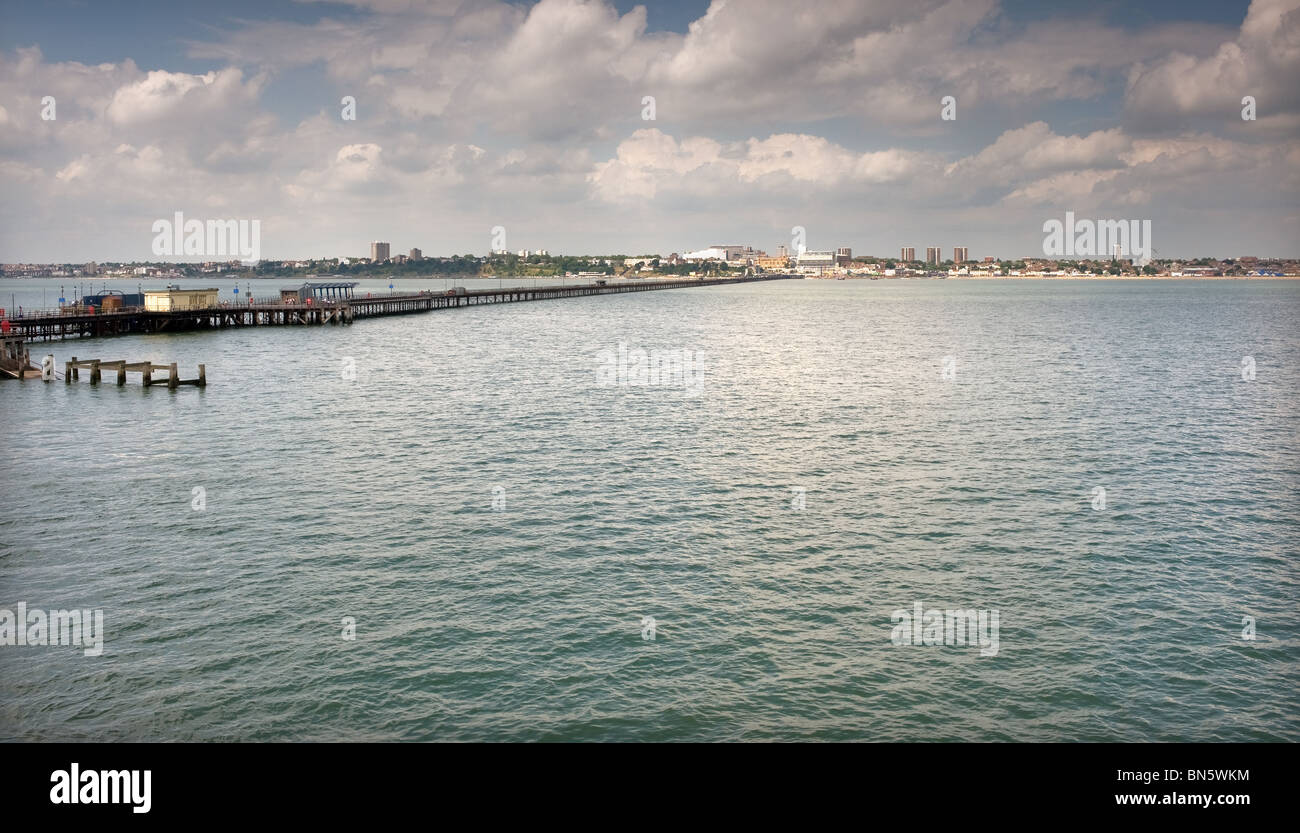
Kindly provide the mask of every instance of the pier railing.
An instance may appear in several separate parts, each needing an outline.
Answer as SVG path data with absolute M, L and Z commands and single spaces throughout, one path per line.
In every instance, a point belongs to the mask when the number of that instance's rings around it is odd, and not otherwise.
M 701 278 L 662 280 L 616 280 L 585 284 L 524 285 L 471 290 L 460 286 L 446 290 L 426 289 L 415 292 L 375 294 L 363 297 L 285 302 L 278 298 L 230 301 L 203 308 L 162 311 L 130 307 L 91 310 L 69 306 L 8 319 L 8 326 L 15 335 L 31 340 L 43 340 L 255 326 L 351 324 L 355 319 L 415 313 L 456 307 L 722 285 L 798 278 L 793 275 L 764 275 L 729 278 Z

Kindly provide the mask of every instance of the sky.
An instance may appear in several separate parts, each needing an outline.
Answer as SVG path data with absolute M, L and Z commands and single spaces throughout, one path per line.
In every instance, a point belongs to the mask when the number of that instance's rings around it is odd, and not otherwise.
M 802 228 L 807 247 L 896 257 L 901 246 L 966 246 L 973 258 L 1042 256 L 1045 222 L 1065 217 L 1150 221 L 1156 257 L 1300 256 L 1300 0 L 1063 3 L 1050 0 L 727 0 L 648 3 L 565 0 L 506 3 L 469 0 L 229 0 L 225 2 L 50 0 L 20 3 L 0 0 L 0 262 L 155 261 L 153 224 L 182 211 L 186 219 L 259 221 L 263 259 L 367 256 L 372 239 L 431 255 L 486 254 L 503 231 L 505 247 L 563 254 L 669 254 L 725 243 L 774 251 Z M 355 119 L 345 118 L 344 97 L 355 100 Z

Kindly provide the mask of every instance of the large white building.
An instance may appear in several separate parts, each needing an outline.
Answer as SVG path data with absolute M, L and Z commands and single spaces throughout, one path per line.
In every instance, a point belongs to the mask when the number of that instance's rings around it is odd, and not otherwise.
M 795 258 L 796 266 L 800 272 L 818 274 L 834 270 L 837 264 L 835 251 L 804 251 Z
M 371 243 L 371 260 L 376 263 L 383 262 L 390 259 L 390 243 L 376 241 Z
M 686 253 L 681 256 L 682 260 L 694 261 L 703 260 L 740 261 L 755 257 L 761 256 L 762 252 L 756 252 L 751 246 L 729 245 L 711 245 L 710 247 L 700 250 Z
M 681 256 L 682 260 L 691 261 L 716 260 L 728 261 L 728 250 L 735 247 L 717 246 L 710 246 L 710 247 L 696 251 L 686 253 Z

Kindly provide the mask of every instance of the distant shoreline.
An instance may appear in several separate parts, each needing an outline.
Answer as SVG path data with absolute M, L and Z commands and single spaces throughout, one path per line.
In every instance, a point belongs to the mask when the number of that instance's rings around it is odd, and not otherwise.
M 1139 276 L 1057 275 L 1000 276 L 947 276 L 946 280 L 1069 280 L 1134 281 L 1169 280 L 1179 281 L 1192 280 L 1225 281 L 1248 281 L 1293 280 L 1300 279 L 1300 275 L 1266 276 L 1182 276 L 1160 275 Z
M 982 281 L 1001 280 L 1072 280 L 1105 281 L 1257 281 L 1300 280 L 1300 275 L 1266 276 L 1194 276 L 1146 275 L 1142 276 L 1086 275 L 1006 275 L 978 276 L 964 275 L 962 276 L 929 276 L 889 277 L 847 276 L 843 279 L 858 281 L 864 280 L 887 281 L 916 280 Z M 831 277 L 811 279 L 831 281 L 839 279 Z
M 832 281 L 911 281 L 915 280 L 990 281 L 1004 280 L 1029 281 L 1267 281 L 1300 280 L 1300 274 L 1279 276 L 1135 275 L 1018 275 L 869 276 L 865 275 L 828 276 L 794 275 L 807 280 Z M 132 282 L 168 280 L 200 280 L 273 281 L 284 283 L 303 282 L 301 277 L 225 273 L 199 276 L 73 276 L 0 276 L 0 280 L 48 280 L 94 282 Z M 581 279 L 596 279 L 589 276 L 542 275 L 498 275 L 460 274 L 399 276 L 379 274 L 374 276 L 360 275 L 342 276 L 349 280 L 434 281 L 461 280 L 525 280 L 538 281 L 552 279 L 574 280 Z M 619 275 L 604 275 L 605 280 L 688 280 L 704 276 L 690 276 L 666 274 L 641 274 L 634 277 Z M 308 279 L 336 277 L 312 275 Z

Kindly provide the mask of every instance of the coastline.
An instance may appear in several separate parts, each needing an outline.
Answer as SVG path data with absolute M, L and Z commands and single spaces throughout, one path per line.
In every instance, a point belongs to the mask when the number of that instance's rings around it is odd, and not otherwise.
M 870 277 L 864 276 L 845 276 L 844 280 L 871 280 L 882 281 L 929 280 L 974 281 L 1011 280 L 1023 281 L 1031 280 L 1123 281 L 1269 281 L 1300 280 L 1300 275 L 1266 276 L 1182 276 L 1160 275 L 1141 276 L 1083 275 L 963 275 L 961 276 Z M 833 281 L 838 279 L 833 277 L 811 277 L 811 279 Z

